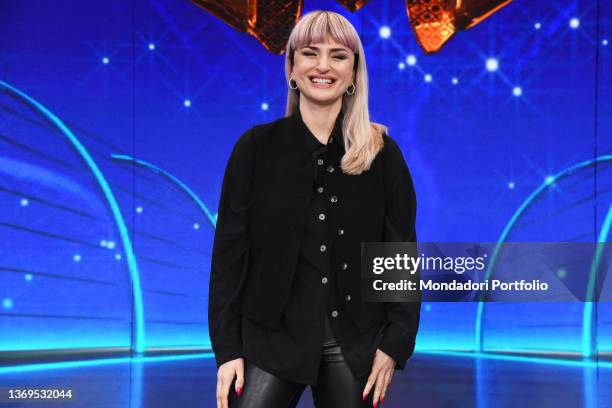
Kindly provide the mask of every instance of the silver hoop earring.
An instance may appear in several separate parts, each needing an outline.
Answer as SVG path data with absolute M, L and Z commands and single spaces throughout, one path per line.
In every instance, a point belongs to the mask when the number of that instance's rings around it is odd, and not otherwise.
M 346 91 L 346 94 L 350 96 L 354 94 L 356 89 L 355 85 L 354 84 L 353 82 Z M 349 90 L 351 86 L 353 87 L 351 92 L 349 92 Z
M 292 79 L 290 79 L 289 82 L 289 88 L 293 90 L 297 90 L 298 88 L 297 83 Z M 292 86 L 292 83 L 295 83 L 295 86 Z

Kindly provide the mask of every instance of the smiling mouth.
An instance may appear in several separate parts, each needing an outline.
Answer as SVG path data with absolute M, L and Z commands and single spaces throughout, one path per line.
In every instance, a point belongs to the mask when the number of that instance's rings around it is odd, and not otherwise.
M 331 85 L 335 83 L 337 81 L 334 79 L 330 78 L 310 77 L 311 82 L 316 85 Z

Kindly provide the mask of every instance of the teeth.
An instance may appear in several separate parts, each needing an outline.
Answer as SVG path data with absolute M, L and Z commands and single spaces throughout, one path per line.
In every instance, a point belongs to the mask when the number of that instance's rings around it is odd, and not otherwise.
M 331 84 L 332 82 L 332 80 L 330 79 L 317 78 L 313 78 L 312 81 L 316 83 L 327 83 Z

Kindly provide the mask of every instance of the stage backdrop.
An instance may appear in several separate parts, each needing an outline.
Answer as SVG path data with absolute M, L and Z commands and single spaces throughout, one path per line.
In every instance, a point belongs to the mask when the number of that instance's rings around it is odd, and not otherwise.
M 241 33 L 189 1 L 147 0 L 92 2 L 2 0 L 0 8 L 0 353 L 5 377 L 43 362 L 49 364 L 133 355 L 160 356 L 209 351 L 207 299 L 211 251 L 222 178 L 228 156 L 238 137 L 253 125 L 270 122 L 284 115 L 285 99 L 284 56 L 268 52 L 254 37 Z M 413 176 L 418 199 L 417 233 L 421 241 L 507 241 L 512 242 L 611 241 L 612 212 L 611 2 L 591 0 L 514 1 L 471 30 L 458 33 L 437 54 L 425 55 L 415 39 L 402 1 L 371 0 L 353 14 L 334 1 L 304 0 L 303 12 L 324 8 L 342 13 L 356 26 L 364 43 L 370 82 L 371 119 L 386 125 L 402 150 Z M 609 304 L 559 303 L 521 304 L 431 303 L 424 303 L 416 351 L 469 351 L 552 356 L 565 355 L 597 364 L 612 353 L 612 323 Z M 585 355 L 585 329 L 595 334 L 597 349 Z M 120 390 L 114 402 L 128 398 L 127 390 Z

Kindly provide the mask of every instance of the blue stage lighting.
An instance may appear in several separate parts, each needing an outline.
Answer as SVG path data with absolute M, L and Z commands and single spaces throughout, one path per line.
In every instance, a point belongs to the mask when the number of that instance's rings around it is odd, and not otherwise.
M 381 38 L 386 39 L 390 37 L 391 33 L 391 29 L 387 26 L 382 26 L 379 31 L 379 34 Z
M 12 299 L 8 298 L 4 298 L 6 299 L 3 299 L 2 305 L 4 309 L 9 310 L 13 308 L 13 303 Z
M 488 58 L 486 62 L 486 69 L 490 72 L 492 72 L 497 71 L 497 70 L 499 66 L 498 60 L 495 58 Z
M 572 18 L 569 23 L 570 27 L 573 29 L 577 29 L 580 25 L 580 20 L 577 18 Z

